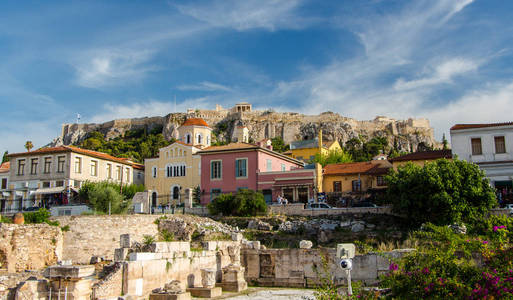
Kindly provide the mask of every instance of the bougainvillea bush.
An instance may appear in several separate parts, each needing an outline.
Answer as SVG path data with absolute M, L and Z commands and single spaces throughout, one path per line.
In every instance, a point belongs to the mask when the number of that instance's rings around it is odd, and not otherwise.
M 513 299 L 513 254 L 512 241 L 513 221 L 506 217 L 498 217 L 492 216 L 481 224 L 472 227 L 469 234 L 455 234 L 450 227 L 425 224 L 422 229 L 413 233 L 411 237 L 419 242 L 418 250 L 398 261 L 391 261 L 388 274 L 381 278 L 380 287 L 384 289 L 381 298 L 394 299 Z M 365 293 L 355 297 L 362 299 L 369 298 Z

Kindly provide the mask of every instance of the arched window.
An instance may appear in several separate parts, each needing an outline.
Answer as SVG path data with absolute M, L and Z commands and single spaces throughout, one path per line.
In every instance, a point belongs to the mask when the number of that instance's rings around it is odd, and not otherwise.
M 168 165 L 166 168 L 166 175 L 167 177 L 171 177 L 173 176 L 172 171 L 172 166 Z
M 185 137 L 185 141 L 183 141 L 187 144 L 191 144 L 192 140 L 191 142 L 191 134 L 189 133 L 187 133 Z
M 199 132 L 197 135 L 197 143 L 200 144 L 202 143 L 202 136 Z
M 207 135 L 206 141 L 206 145 L 210 145 L 210 136 Z

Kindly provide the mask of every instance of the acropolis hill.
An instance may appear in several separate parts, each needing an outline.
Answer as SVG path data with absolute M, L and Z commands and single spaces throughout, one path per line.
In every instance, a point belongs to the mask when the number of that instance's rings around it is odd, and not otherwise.
M 244 125 L 249 129 L 250 139 L 256 141 L 266 138 L 281 137 L 287 144 L 295 140 L 310 139 L 316 137 L 320 125 L 326 140 L 338 140 L 343 143 L 354 137 L 362 135 L 371 138 L 376 136 L 387 137 L 391 146 L 395 143 L 400 150 L 409 151 L 415 151 L 420 144 L 437 146 L 438 142 L 434 138 L 433 128 L 431 128 L 427 119 L 417 119 L 397 120 L 378 115 L 374 120 L 366 120 L 362 121 L 342 116 L 337 113 L 325 112 L 318 115 L 308 115 L 292 112 L 276 112 L 271 109 L 264 111 L 252 110 L 250 103 L 239 103 L 229 110 L 217 105 L 215 110 L 190 109 L 185 113 L 172 113 L 162 116 L 112 120 L 104 123 L 74 124 L 63 124 L 62 129 L 62 134 L 51 143 L 52 146 L 74 144 L 83 140 L 89 132 L 99 131 L 108 139 L 115 138 L 124 134 L 127 130 L 145 128 L 149 130 L 162 127 L 162 132 L 166 140 L 176 136 L 176 130 L 184 121 L 188 117 L 199 117 L 204 119 L 212 128 L 217 129 L 217 139 L 230 140 L 236 126 Z

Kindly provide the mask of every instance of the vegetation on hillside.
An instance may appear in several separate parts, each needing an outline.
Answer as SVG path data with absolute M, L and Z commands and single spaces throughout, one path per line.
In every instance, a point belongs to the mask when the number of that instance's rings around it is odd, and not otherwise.
M 271 139 L 271 144 L 273 148 L 273 150 L 278 152 L 281 153 L 282 153 L 289 150 L 291 145 L 285 144 L 284 140 L 280 137 L 275 137 Z
M 444 225 L 461 222 L 468 223 L 474 223 L 479 222 L 485 217 L 489 210 L 497 205 L 495 194 L 483 172 L 477 165 L 465 161 L 440 159 L 434 162 L 428 163 L 423 167 L 410 163 L 398 168 L 397 172 L 392 170 L 386 179 L 388 185 L 387 194 L 388 201 L 393 205 L 393 211 L 407 217 L 412 225 L 419 225 L 425 222 L 431 222 L 438 225 Z
M 159 149 L 172 143 L 176 140 L 167 141 L 162 134 L 162 126 L 153 128 L 149 133 L 144 129 L 140 129 L 128 130 L 123 137 L 118 137 L 110 140 L 106 140 L 101 132 L 95 131 L 88 133 L 87 138 L 77 145 L 82 148 L 106 153 L 118 157 L 123 157 L 132 159 L 133 161 L 143 163 L 145 158 L 157 157 Z

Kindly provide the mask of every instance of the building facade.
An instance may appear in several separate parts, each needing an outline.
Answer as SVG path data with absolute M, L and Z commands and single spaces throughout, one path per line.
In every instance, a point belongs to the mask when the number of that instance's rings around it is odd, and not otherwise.
M 196 152 L 211 145 L 211 132 L 212 130 L 204 120 L 200 118 L 188 118 L 178 129 L 178 141 L 166 147 L 160 148 L 158 158 L 145 159 L 145 185 L 150 195 L 152 207 L 173 205 L 184 202 L 185 194 L 200 186 L 201 180 L 201 170 L 200 157 Z
M 483 170 L 493 186 L 501 193 L 500 199 L 506 196 L 512 197 L 513 191 L 513 187 L 512 183 L 513 177 L 513 122 L 508 123 L 474 124 L 458 124 L 453 126 L 450 131 L 452 149 L 453 153 L 460 159 L 475 163 Z
M 83 182 L 88 181 L 98 182 L 108 180 L 124 184 L 133 184 L 133 163 L 127 159 L 114 157 L 104 153 L 83 149 L 72 146 L 59 146 L 61 147 L 43 148 L 29 152 L 9 154 L 11 165 L 9 173 L 9 189 L 11 194 L 6 209 L 13 211 L 31 207 L 46 207 L 69 204 L 76 201 L 75 197 Z
M 323 141 L 322 136 L 322 131 L 319 131 L 318 138 L 310 140 L 297 141 L 290 144 L 290 150 L 285 153 L 291 156 L 292 158 L 306 162 L 312 162 L 317 154 L 327 155 L 331 152 L 336 151 L 341 151 L 342 149 L 338 141 Z
M 10 198 L 9 185 L 9 180 L 10 162 L 5 162 L 0 165 L 0 212 L 2 212 L 5 210 L 6 204 L 9 198 Z
M 389 159 L 395 171 L 399 167 L 404 165 L 408 163 L 412 163 L 421 167 L 422 167 L 427 163 L 432 162 L 439 159 L 452 159 L 452 151 L 449 149 L 445 150 L 439 150 L 423 151 L 419 152 L 411 153 L 393 158 Z
M 303 167 L 304 163 L 266 148 L 261 147 L 257 145 L 242 143 L 234 143 L 223 146 L 211 146 L 197 153 L 201 156 L 201 204 L 207 204 L 220 194 L 229 193 L 235 193 L 241 189 L 261 190 L 259 187 L 259 178 L 262 172 L 283 172 L 292 170 Z

